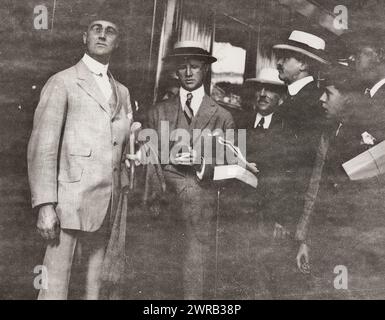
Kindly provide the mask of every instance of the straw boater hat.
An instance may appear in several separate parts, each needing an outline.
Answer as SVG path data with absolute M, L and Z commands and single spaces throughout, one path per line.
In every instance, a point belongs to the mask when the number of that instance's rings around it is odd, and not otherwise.
M 273 68 L 265 68 L 261 69 L 256 78 L 249 78 L 244 81 L 248 83 L 254 83 L 252 82 L 258 83 L 274 85 L 281 86 L 285 86 L 285 83 L 279 79 L 279 73 L 277 69 Z
M 288 40 L 286 43 L 274 45 L 272 49 L 279 50 L 286 50 L 298 52 L 304 55 L 324 64 L 329 64 L 329 63 L 326 57 L 325 46 L 325 41 L 321 38 L 315 35 L 302 31 L 294 30 L 290 35 Z
M 171 53 L 164 58 L 165 61 L 171 61 L 178 58 L 193 58 L 202 59 L 211 64 L 218 60 L 210 54 L 204 47 L 201 42 L 191 41 L 180 41 L 175 44 L 174 48 Z

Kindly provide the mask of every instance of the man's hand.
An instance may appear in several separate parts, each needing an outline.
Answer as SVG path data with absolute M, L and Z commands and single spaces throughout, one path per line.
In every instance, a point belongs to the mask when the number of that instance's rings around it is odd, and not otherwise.
M 126 154 L 125 164 L 129 169 L 131 165 L 130 161 L 134 161 L 135 165 L 137 166 L 141 164 L 142 160 L 142 153 L 140 149 L 134 154 Z
M 283 226 L 277 223 L 275 223 L 274 228 L 273 235 L 274 239 L 284 240 L 285 239 L 289 238 L 290 234 L 290 231 L 286 228 Z
M 177 154 L 175 158 L 173 159 L 173 163 L 177 165 L 182 165 L 191 166 L 195 165 L 199 163 L 199 157 L 196 151 L 190 147 L 189 148 L 189 152 L 184 152 Z
M 302 242 L 299 248 L 298 253 L 296 258 L 297 266 L 302 273 L 304 274 L 308 274 L 310 273 L 309 256 L 309 248 L 307 244 L 303 243 Z
M 38 215 L 37 228 L 38 233 L 46 240 L 53 240 L 57 238 L 60 232 L 60 223 L 53 205 L 51 204 L 47 204 L 40 207 Z

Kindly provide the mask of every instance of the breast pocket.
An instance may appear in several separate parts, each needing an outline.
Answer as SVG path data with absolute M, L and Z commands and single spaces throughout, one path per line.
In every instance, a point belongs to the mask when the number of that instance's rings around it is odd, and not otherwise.
M 69 154 L 72 156 L 89 157 L 90 157 L 92 153 L 92 149 L 89 147 L 81 146 L 77 146 L 75 145 L 70 147 L 72 148 L 69 150 Z

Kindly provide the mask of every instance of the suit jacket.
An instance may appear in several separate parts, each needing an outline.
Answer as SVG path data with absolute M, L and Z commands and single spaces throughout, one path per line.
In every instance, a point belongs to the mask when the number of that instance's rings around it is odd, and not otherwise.
M 234 199 L 239 198 L 247 212 L 262 212 L 265 219 L 280 222 L 281 218 L 282 206 L 284 206 L 284 188 L 286 181 L 286 163 L 284 160 L 286 156 L 288 143 L 288 134 L 286 124 L 280 112 L 276 112 L 272 115 L 272 119 L 268 129 L 258 129 L 254 128 L 255 120 L 255 116 L 248 117 L 248 120 L 241 125 L 240 129 L 246 129 L 246 158 L 248 162 L 255 163 L 260 172 L 258 175 L 259 183 L 256 190 L 240 182 L 234 182 L 228 188 L 230 191 L 228 197 Z
M 156 130 L 160 139 L 159 154 L 166 153 L 165 155 L 169 156 L 170 152 L 176 144 L 175 141 L 175 136 L 172 132 L 176 129 L 185 129 L 189 132 L 191 139 L 189 144 L 193 146 L 199 146 L 202 138 L 202 134 L 194 135 L 192 130 L 209 130 L 213 132 L 216 129 L 220 129 L 225 133 L 227 129 L 235 129 L 235 125 L 231 114 L 219 105 L 207 95 L 204 96 L 198 112 L 194 117 L 189 128 L 178 128 L 178 122 L 179 116 L 184 117 L 179 97 L 179 95 L 168 100 L 158 103 L 150 110 L 148 118 L 148 127 Z M 195 172 L 193 168 L 184 166 L 163 163 L 163 168 L 166 175 L 171 175 L 183 177 L 193 174 L 195 177 Z M 210 156 L 205 152 L 201 155 L 205 158 L 208 165 L 215 164 L 215 151 Z M 168 122 L 168 129 L 163 125 Z
M 115 210 L 121 183 L 121 171 L 122 157 L 130 131 L 130 127 L 132 120 L 132 113 L 128 89 L 111 77 L 111 81 L 116 100 L 115 108 L 111 109 L 89 70 L 81 60 L 74 66 L 58 73 L 51 77 L 43 88 L 38 106 L 35 112 L 33 128 L 28 147 L 28 166 L 29 180 L 32 196 L 32 206 L 36 207 L 46 203 L 54 203 L 62 228 L 90 231 L 95 231 L 100 227 L 106 215 L 111 200 L 111 210 Z
M 289 145 L 288 152 L 285 158 L 288 174 L 286 198 L 289 204 L 286 211 L 282 213 L 288 225 L 295 226 L 300 216 L 304 201 L 304 196 L 309 183 L 313 165 L 315 160 L 317 149 L 323 126 L 324 118 L 319 99 L 322 93 L 314 81 L 305 86 L 293 97 L 288 97 L 286 101 L 282 104 L 280 110 L 287 124 L 290 139 L 288 143 Z
M 348 106 L 355 109 L 349 120 L 338 128 L 337 123 L 333 126 L 325 128 L 322 136 L 318 145 L 316 160 L 314 164 L 311 178 L 305 196 L 304 208 L 296 230 L 296 239 L 302 241 L 307 240 L 311 218 L 316 210 L 315 206 L 317 202 L 329 218 L 338 219 L 341 223 L 356 224 L 360 229 L 371 223 L 373 227 L 382 221 L 383 204 L 381 195 L 384 191 L 384 178 L 374 178 L 357 181 L 350 181 L 342 166 L 342 164 L 368 149 L 367 145 L 363 144 L 361 134 L 365 131 L 374 135 L 377 127 L 372 120 L 372 127 L 367 121 L 366 115 L 362 118 L 362 99 L 357 106 Z M 381 212 L 380 217 L 376 217 L 377 211 Z M 378 135 L 377 142 L 381 142 Z

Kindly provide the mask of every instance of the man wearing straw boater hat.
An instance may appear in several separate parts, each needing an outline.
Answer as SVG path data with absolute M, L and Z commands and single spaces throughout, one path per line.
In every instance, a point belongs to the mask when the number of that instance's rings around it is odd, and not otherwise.
M 273 48 L 277 56 L 277 68 L 279 72 L 279 78 L 286 83 L 288 91 L 288 97 L 281 107 L 282 114 L 294 138 L 290 155 L 293 177 L 296 187 L 295 194 L 291 193 L 293 200 L 297 199 L 294 203 L 302 201 L 305 190 L 311 171 L 312 166 L 315 156 L 315 149 L 320 135 L 320 131 L 323 119 L 323 113 L 318 100 L 322 93 L 317 86 L 317 82 L 318 74 L 322 68 L 328 64 L 325 52 L 325 41 L 321 38 L 315 35 L 306 32 L 295 30 L 290 35 L 289 39 L 284 43 L 274 45 Z M 283 217 L 290 218 L 287 224 L 295 221 L 296 212 L 292 212 L 290 215 L 283 213 Z
M 184 299 L 201 299 L 205 297 L 212 297 L 214 283 L 210 281 L 213 277 L 214 267 L 209 264 L 212 257 L 209 250 L 214 241 L 213 232 L 215 213 L 215 202 L 216 190 L 210 181 L 205 183 L 200 181 L 206 173 L 206 165 L 215 162 L 214 158 L 205 149 L 202 154 L 192 148 L 202 138 L 201 134 L 193 136 L 193 131 L 206 130 L 212 132 L 216 129 L 220 129 L 224 132 L 235 127 L 231 114 L 212 100 L 204 90 L 204 82 L 211 66 L 216 60 L 199 42 L 183 41 L 176 43 L 171 53 L 164 59 L 170 63 L 175 71 L 180 83 L 179 93 L 175 96 L 154 106 L 149 114 L 149 127 L 155 129 L 161 139 L 159 145 L 161 154 L 165 152 L 169 155 L 170 162 L 162 163 L 167 187 L 169 191 L 173 196 L 173 206 L 166 214 L 171 218 L 170 222 L 176 227 L 170 247 L 178 247 L 182 244 L 182 259 L 181 264 L 183 276 Z M 177 129 L 189 134 L 186 141 L 176 144 L 171 132 Z
M 280 107 L 284 102 L 286 95 L 286 87 L 284 82 L 279 79 L 279 73 L 277 69 L 273 68 L 264 68 L 258 74 L 256 78 L 250 78 L 245 81 L 249 84 L 253 83 L 256 91 L 254 112 L 253 116 L 247 117 L 251 120 L 246 124 L 247 134 L 246 154 L 248 162 L 255 163 L 259 171 L 259 179 L 258 194 L 263 200 L 263 206 L 269 213 L 264 216 L 269 219 L 274 219 L 275 212 L 279 212 L 278 205 L 283 203 L 278 195 L 280 189 L 280 184 L 284 170 L 285 161 L 282 161 L 282 157 L 285 153 L 287 142 L 288 134 L 286 126 L 286 122 L 283 117 Z M 276 223 L 277 232 L 281 231 L 280 224 Z
M 119 44 L 120 28 L 116 13 L 103 7 L 103 12 L 86 17 L 87 27 L 83 35 L 85 54 L 77 64 L 52 76 L 43 88 L 40 100 L 35 113 L 33 128 L 28 147 L 28 169 L 33 208 L 38 209 L 37 230 L 48 243 L 43 264 L 43 280 L 38 299 L 67 299 L 70 276 L 76 251 L 81 253 L 82 266 L 85 270 L 85 299 L 98 299 L 101 286 L 101 277 L 106 249 L 122 183 L 120 174 L 123 154 L 130 131 L 132 113 L 128 89 L 114 79 L 108 69 L 111 56 Z
M 288 267 L 283 272 L 287 273 L 286 279 L 293 282 L 286 287 L 293 286 L 302 291 L 306 289 L 296 285 L 302 279 L 296 279 L 291 270 L 292 262 L 297 253 L 293 241 L 298 240 L 306 249 L 306 243 L 302 243 L 303 239 L 294 239 L 295 230 L 303 205 L 305 193 L 310 177 L 323 122 L 323 112 L 320 106 L 319 99 L 322 93 L 316 84 L 320 72 L 328 63 L 325 49 L 326 45 L 325 40 L 308 32 L 293 30 L 287 41 L 274 45 L 273 49 L 277 57 L 277 68 L 279 72 L 279 77 L 287 86 L 288 97 L 281 107 L 281 111 L 290 133 L 290 147 L 284 159 L 290 175 L 287 180 L 285 197 L 280 200 L 287 204 L 281 208 L 287 208 L 275 214 L 282 228 L 281 232 L 276 233 L 276 238 L 284 243 L 279 250 L 282 257 L 286 257 L 287 262 L 280 263 Z M 281 294 L 286 294 L 284 286 Z

